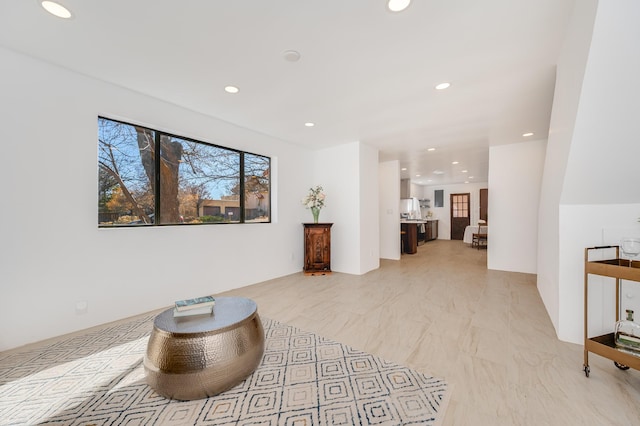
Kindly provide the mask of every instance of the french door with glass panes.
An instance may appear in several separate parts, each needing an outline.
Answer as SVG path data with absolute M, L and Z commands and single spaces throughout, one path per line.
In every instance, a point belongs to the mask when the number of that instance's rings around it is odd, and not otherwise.
M 464 193 L 460 194 L 450 194 L 450 206 L 451 240 L 463 240 L 465 229 L 470 223 L 470 193 Z

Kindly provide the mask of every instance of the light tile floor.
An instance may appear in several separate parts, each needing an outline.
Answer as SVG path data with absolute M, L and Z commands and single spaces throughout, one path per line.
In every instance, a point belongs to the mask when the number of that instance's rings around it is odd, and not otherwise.
M 536 288 L 536 275 L 486 270 L 486 250 L 472 249 L 460 241 L 436 240 L 420 246 L 416 255 L 403 255 L 400 261 L 383 260 L 379 269 L 360 276 L 336 273 L 326 276 L 305 276 L 300 273 L 231 291 L 224 294 L 249 297 L 257 301 L 261 315 L 302 328 L 429 374 L 447 379 L 452 388 L 452 398 L 444 420 L 446 425 L 640 425 L 640 372 L 635 370 L 621 371 L 609 360 L 590 353 L 591 376 L 587 379 L 582 369 L 583 346 L 559 341 Z

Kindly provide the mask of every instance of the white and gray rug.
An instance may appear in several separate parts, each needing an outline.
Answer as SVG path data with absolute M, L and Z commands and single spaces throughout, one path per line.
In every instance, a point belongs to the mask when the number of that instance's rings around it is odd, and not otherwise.
M 146 385 L 142 362 L 154 316 L 148 315 L 128 322 L 97 329 L 36 348 L 0 353 L 0 425 L 80 425 L 87 426 L 110 425 L 241 425 L 245 426 L 384 425 L 435 425 L 441 422 L 448 399 L 448 384 L 442 379 L 431 377 L 319 336 L 262 317 L 266 336 L 266 348 L 261 364 L 255 372 L 235 388 L 214 397 L 200 400 L 183 402 L 162 398 Z

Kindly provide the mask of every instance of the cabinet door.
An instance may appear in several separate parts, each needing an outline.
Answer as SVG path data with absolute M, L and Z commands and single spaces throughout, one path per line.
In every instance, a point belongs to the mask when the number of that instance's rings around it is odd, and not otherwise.
M 306 231 L 305 245 L 306 261 L 305 269 L 318 271 L 330 269 L 330 233 L 328 228 L 307 228 Z

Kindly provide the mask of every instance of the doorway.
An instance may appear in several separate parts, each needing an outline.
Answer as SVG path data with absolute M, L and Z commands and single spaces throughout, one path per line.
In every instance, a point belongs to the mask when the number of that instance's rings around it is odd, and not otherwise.
M 450 194 L 450 206 L 451 240 L 463 240 L 464 234 L 466 227 L 470 225 L 470 193 L 462 193 L 460 194 Z
M 479 193 L 480 203 L 480 210 L 479 219 L 483 220 L 488 223 L 488 189 L 484 188 L 486 189 L 480 189 Z

